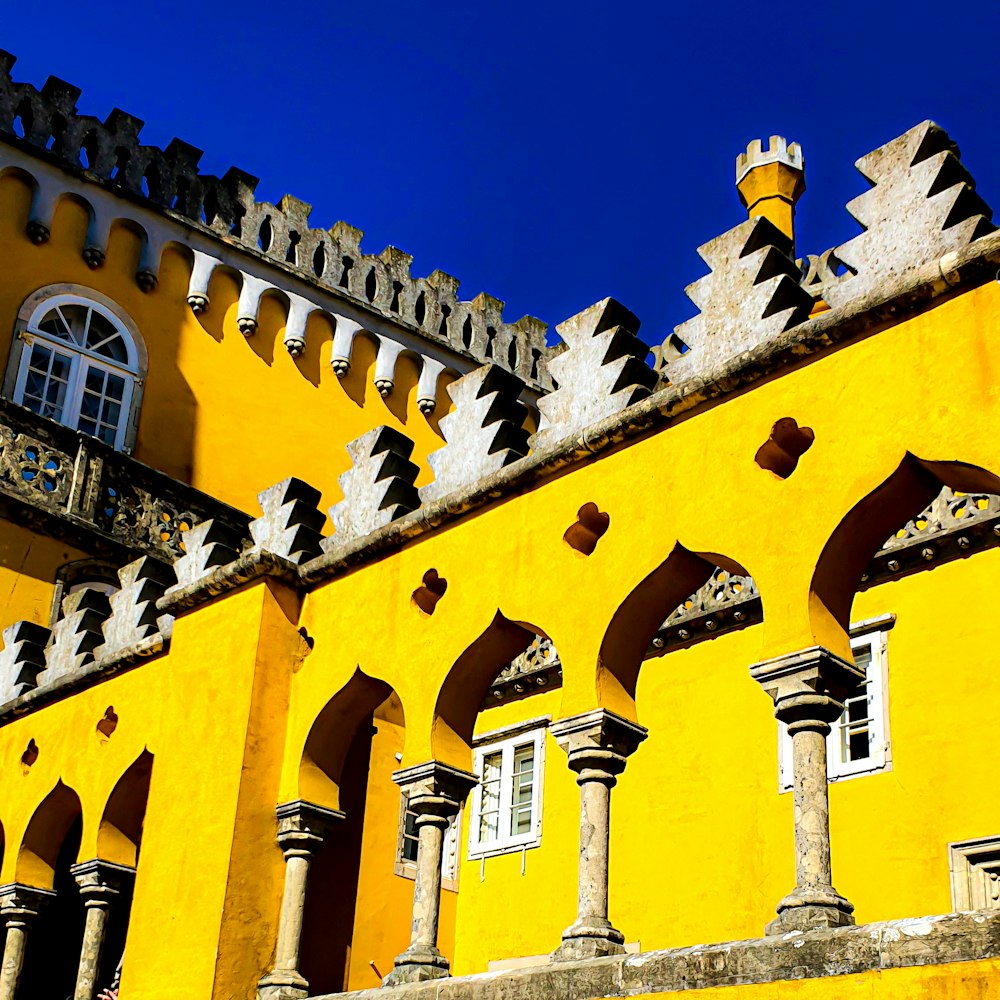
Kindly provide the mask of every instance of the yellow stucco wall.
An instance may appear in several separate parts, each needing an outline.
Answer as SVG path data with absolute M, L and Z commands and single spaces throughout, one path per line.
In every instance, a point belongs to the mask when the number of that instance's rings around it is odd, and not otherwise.
M 83 830 L 79 861 L 98 856 L 97 835 L 104 808 L 114 784 L 145 748 L 155 755 L 123 977 L 124 996 L 155 998 L 177 995 L 177 955 L 183 955 L 185 991 L 189 996 L 231 997 L 233 982 L 256 982 L 272 958 L 284 862 L 275 841 L 275 782 L 267 780 L 279 760 L 288 672 L 303 655 L 301 640 L 287 619 L 287 599 L 265 584 L 259 584 L 176 623 L 172 652 L 0 728 L 0 758 L 3 762 L 2 820 L 6 844 L 0 881 L 37 883 L 18 848 L 33 812 L 60 780 L 76 792 L 82 806 Z M 111 705 L 119 721 L 110 738 L 104 738 L 95 728 Z M 35 764 L 26 768 L 20 759 L 31 738 L 39 750 Z
M 937 966 L 872 971 L 860 975 L 786 981 L 764 984 L 711 988 L 697 991 L 698 1000 L 724 1000 L 736 996 L 750 1000 L 809 1000 L 832 997 L 842 1000 L 913 1000 L 918 997 L 939 1000 L 986 1000 L 994 995 L 1000 968 L 1000 961 L 986 961 L 948 964 Z M 644 994 L 650 997 L 677 997 L 677 992 Z
M 49 623 L 57 571 L 64 564 L 85 558 L 86 553 L 61 541 L 39 534 L 8 521 L 3 521 L 0 525 L 0 621 L 4 626 L 23 619 L 46 627 Z

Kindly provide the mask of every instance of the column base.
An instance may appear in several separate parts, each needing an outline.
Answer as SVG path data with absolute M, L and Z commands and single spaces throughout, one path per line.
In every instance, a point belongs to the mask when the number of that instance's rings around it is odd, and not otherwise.
M 778 916 L 766 925 L 765 933 L 769 935 L 783 934 L 793 930 L 804 931 L 815 929 L 854 925 L 853 905 L 828 885 L 795 889 L 777 905 Z
M 309 994 L 308 982 L 299 973 L 293 970 L 274 970 L 259 981 L 257 989 L 257 1000 L 304 1000 Z
M 384 977 L 381 985 L 390 986 L 450 977 L 450 966 L 447 958 L 434 947 L 411 947 L 396 957 L 393 971 Z
M 549 956 L 552 962 L 573 961 L 612 955 L 624 954 L 624 935 L 616 929 L 606 920 L 592 920 L 573 924 L 562 933 L 562 944 Z

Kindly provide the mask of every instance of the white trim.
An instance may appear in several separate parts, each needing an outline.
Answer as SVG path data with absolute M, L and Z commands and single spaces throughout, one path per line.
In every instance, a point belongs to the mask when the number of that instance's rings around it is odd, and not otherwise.
M 540 727 L 528 728 L 522 724 L 500 732 L 515 733 L 504 740 L 478 744 L 474 753 L 474 772 L 481 778 L 471 796 L 468 859 L 478 859 L 540 846 L 541 837 L 545 738 L 549 719 L 545 719 Z M 527 746 L 533 747 L 532 769 L 531 817 L 528 831 L 522 834 L 503 833 L 510 830 L 513 810 L 514 779 L 513 766 L 515 752 Z M 482 777 L 485 757 L 501 754 L 498 796 L 497 836 L 485 841 L 479 841 L 483 800 Z
M 488 744 L 506 740 L 533 730 L 547 728 L 551 723 L 552 719 L 551 715 L 544 715 L 482 733 L 474 737 L 472 745 L 475 748 Z
M 867 649 L 870 653 L 866 684 L 870 721 L 870 754 L 866 757 L 848 761 L 842 760 L 841 741 L 845 720 L 844 716 L 832 725 L 827 740 L 827 770 L 829 783 L 889 770 L 892 766 L 888 703 L 888 665 L 887 644 L 888 632 L 895 623 L 895 614 L 876 617 L 852 624 L 850 630 L 852 651 Z M 779 793 L 793 789 L 792 757 L 792 742 L 785 725 L 778 722 L 778 775 Z
M 38 289 L 27 298 L 20 308 L 4 384 L 4 394 L 19 405 L 23 405 L 28 373 L 36 344 L 69 360 L 69 371 L 58 423 L 78 430 L 88 372 L 94 370 L 115 376 L 123 380 L 122 400 L 118 401 L 119 417 L 111 447 L 129 453 L 135 441 L 147 356 L 144 344 L 134 325 L 111 300 L 93 290 L 74 285 L 56 284 Z M 121 338 L 127 358 L 123 364 L 76 343 L 40 330 L 38 323 L 52 311 L 68 304 L 81 306 L 89 310 L 88 319 L 96 312 L 111 324 Z

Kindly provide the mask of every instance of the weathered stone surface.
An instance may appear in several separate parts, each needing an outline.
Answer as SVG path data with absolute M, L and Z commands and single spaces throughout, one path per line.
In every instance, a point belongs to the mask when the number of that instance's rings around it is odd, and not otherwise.
M 95 659 L 94 650 L 104 642 L 103 626 L 111 611 L 108 595 L 89 587 L 85 587 L 66 596 L 62 602 L 62 617 L 52 628 L 52 641 L 46 652 L 46 671 L 40 676 L 39 683 L 49 684 L 61 677 L 75 672 Z
M 253 543 L 251 551 L 265 550 L 297 564 L 321 554 L 322 530 L 326 518 L 318 506 L 321 496 L 320 492 L 300 479 L 290 477 L 257 495 L 264 515 L 251 522 L 249 528 Z
M 562 962 L 624 953 L 624 935 L 608 920 L 610 794 L 629 757 L 647 736 L 646 728 L 603 709 L 559 720 L 550 727 L 550 734 L 567 754 L 569 768 L 576 773 L 581 795 L 577 918 L 563 933 L 561 944 L 552 955 L 552 960 Z
M 854 975 L 877 970 L 972 962 L 1000 958 L 1000 911 L 978 911 L 787 934 L 754 939 L 553 964 L 543 966 L 339 994 L 329 994 L 316 1000 L 350 997 L 354 1000 L 532 1000 L 542 997 L 592 998 L 597 997 L 632 997 L 640 994 Z M 995 975 L 992 966 L 982 971 L 984 986 Z M 967 976 L 980 975 L 970 966 Z
M 0 703 L 5 703 L 36 687 L 38 674 L 46 668 L 45 649 L 51 637 L 51 630 L 27 621 L 18 621 L 4 629 L 2 634 L 4 646 L 0 654 Z
M 442 418 L 439 425 L 446 441 L 445 447 L 430 454 L 428 460 L 436 479 L 420 490 L 421 501 L 425 503 L 443 496 L 496 471 L 528 453 L 528 435 L 523 425 L 528 410 L 517 399 L 524 386 L 521 380 L 495 365 L 484 365 L 452 383 L 447 389 L 455 405 L 455 410 Z
M 836 249 L 836 255 L 855 275 L 849 279 L 829 284 L 824 290 L 824 298 L 834 308 L 865 295 L 888 280 L 959 249 L 996 228 L 991 224 L 992 211 L 975 191 L 975 181 L 960 162 L 958 147 L 943 129 L 928 120 L 858 160 L 855 165 L 873 187 L 849 203 L 848 209 L 866 231 Z
M 330 517 L 337 532 L 323 544 L 327 550 L 349 538 L 361 537 L 418 508 L 420 504 L 420 497 L 414 484 L 419 468 L 409 460 L 415 443 L 404 434 L 383 425 L 348 443 L 347 448 L 352 460 L 352 467 L 338 478 L 345 498 L 330 509 Z
M 227 525 L 214 518 L 191 527 L 184 535 L 185 554 L 174 562 L 173 566 L 178 583 L 165 591 L 167 596 L 195 583 L 216 567 L 235 561 L 239 555 L 240 537 Z
M 767 926 L 768 933 L 806 930 L 823 926 L 833 927 L 853 924 L 853 906 L 832 887 L 826 740 L 831 724 L 842 714 L 844 699 L 850 688 L 864 679 L 864 670 L 817 645 L 753 665 L 749 671 L 775 703 L 774 716 L 786 725 L 792 740 L 796 863 L 796 887 L 777 904 L 778 917 Z
M 111 616 L 103 623 L 104 642 L 94 650 L 95 659 L 111 658 L 134 646 L 157 635 L 167 640 L 171 634 L 173 621 L 172 616 L 160 614 L 156 608 L 156 602 L 176 579 L 170 567 L 146 555 L 124 566 L 119 572 L 120 589 L 110 597 Z
M 807 319 L 812 306 L 812 297 L 800 285 L 800 273 L 789 256 L 792 246 L 790 239 L 764 218 L 756 216 L 699 248 L 699 253 L 712 269 L 710 273 L 687 287 L 686 292 L 700 310 L 699 315 L 678 326 L 659 348 L 654 349 L 660 367 L 673 383 L 687 377 L 704 375 L 728 359 L 744 354 Z
M 450 821 L 460 810 L 469 792 L 478 782 L 476 776 L 438 761 L 433 760 L 392 773 L 393 779 L 401 788 L 406 798 L 408 808 L 415 813 L 418 842 L 417 868 L 414 889 L 410 944 L 404 952 L 396 956 L 393 970 L 382 980 L 386 986 L 440 979 L 449 976 L 449 962 L 437 946 L 444 833 Z
M 540 428 L 533 440 L 533 447 L 576 433 L 584 427 L 617 412 L 647 396 L 657 383 L 657 374 L 644 362 L 650 348 L 636 336 L 639 320 L 621 304 L 608 297 L 559 325 L 557 330 L 567 349 L 548 362 L 548 369 L 559 388 L 539 400 Z

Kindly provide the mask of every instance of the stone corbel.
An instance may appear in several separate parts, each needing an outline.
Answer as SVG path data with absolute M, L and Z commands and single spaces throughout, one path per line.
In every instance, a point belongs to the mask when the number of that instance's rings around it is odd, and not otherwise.
M 208 311 L 210 303 L 209 294 L 209 285 L 213 272 L 221 263 L 218 259 L 208 254 L 195 250 L 192 271 L 190 275 L 187 302 L 193 313 L 197 315 Z
M 344 378 L 350 371 L 354 337 L 363 329 L 360 323 L 337 314 L 335 318 L 336 326 L 332 343 L 330 364 L 338 378 Z
M 437 406 L 437 389 L 441 373 L 446 369 L 444 363 L 427 357 L 423 357 L 421 370 L 418 381 L 417 394 L 417 406 L 426 417 L 432 414 Z
M 258 324 L 258 318 L 261 299 L 264 293 L 274 288 L 273 284 L 243 272 L 242 277 L 242 285 L 238 301 L 237 324 L 241 333 L 248 338 L 256 332 Z
M 373 380 L 376 389 L 383 398 L 391 394 L 394 387 L 396 362 L 403 348 L 402 344 L 387 337 L 379 335 L 376 362 Z

